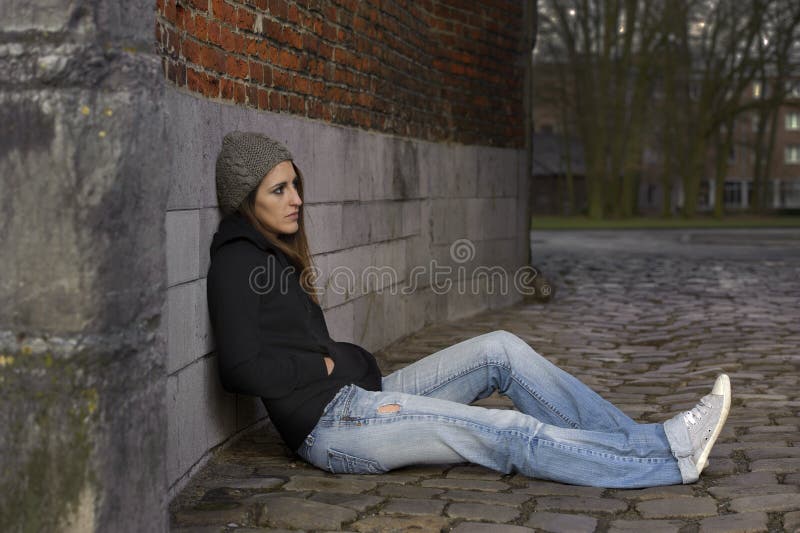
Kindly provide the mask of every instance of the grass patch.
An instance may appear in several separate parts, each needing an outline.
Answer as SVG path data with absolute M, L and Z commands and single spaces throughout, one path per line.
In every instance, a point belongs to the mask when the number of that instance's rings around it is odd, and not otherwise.
M 792 215 L 781 216 L 777 215 L 730 215 L 720 219 L 709 216 L 701 215 L 689 219 L 678 216 L 670 218 L 654 217 L 634 217 L 626 219 L 605 219 L 597 220 L 584 216 L 572 216 L 532 215 L 532 229 L 614 229 L 703 228 L 763 228 L 800 227 L 800 216 Z

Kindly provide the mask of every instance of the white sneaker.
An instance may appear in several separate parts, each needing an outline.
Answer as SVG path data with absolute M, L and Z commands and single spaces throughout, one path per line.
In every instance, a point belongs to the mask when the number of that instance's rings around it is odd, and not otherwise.
M 697 405 L 689 411 L 679 414 L 688 431 L 692 446 L 692 459 L 699 475 L 708 463 L 708 457 L 713 446 L 720 433 L 730 411 L 731 397 L 731 390 L 729 377 L 725 374 L 720 374 L 717 378 L 711 393 L 703 397 Z

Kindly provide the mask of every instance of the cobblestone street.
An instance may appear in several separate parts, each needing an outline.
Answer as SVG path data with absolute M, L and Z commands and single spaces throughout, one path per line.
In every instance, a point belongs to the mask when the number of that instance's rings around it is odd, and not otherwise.
M 571 486 L 498 473 L 470 465 L 413 467 L 378 476 L 333 476 L 293 458 L 271 428 L 250 433 L 217 455 L 173 501 L 170 510 L 173 531 L 256 531 L 284 529 L 314 531 L 453 531 L 458 533 L 543 531 L 686 532 L 800 530 L 800 236 L 799 230 L 536 231 L 532 237 L 533 262 L 556 287 L 551 303 L 526 303 L 425 329 L 377 353 L 384 374 L 469 337 L 500 329 L 515 333 L 545 357 L 568 370 L 640 422 L 662 422 L 680 410 L 690 409 L 709 390 L 717 373 L 725 370 L 731 377 L 734 404 L 727 424 L 711 456 L 710 465 L 696 484 L 625 490 Z M 494 395 L 478 404 L 509 408 L 509 401 Z

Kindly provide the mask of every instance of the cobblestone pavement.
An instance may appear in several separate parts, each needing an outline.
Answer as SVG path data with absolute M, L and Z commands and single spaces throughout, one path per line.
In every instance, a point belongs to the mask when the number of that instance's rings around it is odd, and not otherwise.
M 576 375 L 639 421 L 656 423 L 690 407 L 708 390 L 717 372 L 724 370 L 731 375 L 734 398 L 731 416 L 711 456 L 710 465 L 696 484 L 626 490 L 571 486 L 498 473 L 470 465 L 413 467 L 378 476 L 335 476 L 296 461 L 269 428 L 253 432 L 217 455 L 171 504 L 173 531 L 248 531 L 277 530 L 513 532 L 534 531 L 599 531 L 630 532 L 796 531 L 800 529 L 800 259 L 800 233 L 796 230 L 658 230 L 650 231 L 539 231 L 532 236 L 534 262 L 557 287 L 549 304 L 528 303 L 425 329 L 378 353 L 385 373 L 454 343 L 485 332 L 502 329 L 518 334 L 540 353 Z M 479 404 L 509 408 L 508 401 L 493 395 Z

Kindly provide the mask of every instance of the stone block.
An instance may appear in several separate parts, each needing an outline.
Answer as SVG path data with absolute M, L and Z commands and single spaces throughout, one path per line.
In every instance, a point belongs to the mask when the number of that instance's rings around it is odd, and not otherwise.
M 515 525 L 501 524 L 494 524 L 475 522 L 462 522 L 451 531 L 454 533 L 534 533 L 535 530 L 525 527 Z
M 338 249 L 342 240 L 342 206 L 338 204 L 306 204 L 304 208 L 306 220 L 306 230 L 309 242 L 309 247 L 312 254 L 327 252 Z
M 331 505 L 310 500 L 276 497 L 268 500 L 261 506 L 257 520 L 258 526 L 280 527 L 294 529 L 309 529 L 338 530 L 344 522 L 348 522 L 356 518 L 357 514 L 354 510 L 339 506 Z
M 715 500 L 709 497 L 698 497 L 691 499 L 684 498 L 662 499 L 641 502 L 636 505 L 637 510 L 645 518 L 700 518 L 717 514 L 717 504 Z
M 791 511 L 800 509 L 800 498 L 795 492 L 783 494 L 775 494 L 759 496 L 750 496 L 732 499 L 729 505 L 730 509 L 736 512 L 742 513 L 752 511 L 776 512 L 787 511 Z
M 519 510 L 513 507 L 494 505 L 489 505 L 481 503 L 470 502 L 468 503 L 453 503 L 448 506 L 447 511 L 447 515 L 453 518 L 462 518 L 470 520 L 480 520 L 492 522 L 503 523 L 509 522 L 518 518 L 520 514 Z
M 215 206 L 210 208 L 203 208 L 199 210 L 200 229 L 199 234 L 199 273 L 200 277 L 206 277 L 207 275 L 210 263 L 210 246 L 214 235 L 217 230 L 221 216 L 220 210 Z
M 199 209 L 171 211 L 166 212 L 166 246 L 167 280 L 168 286 L 173 286 L 177 284 L 197 279 L 200 273 L 200 255 L 198 251 L 200 247 L 200 220 Z
M 730 514 L 703 519 L 700 524 L 700 533 L 756 533 L 768 531 L 768 518 L 765 512 L 749 512 L 751 513 Z
M 398 498 L 393 498 L 379 511 L 384 514 L 419 515 L 431 515 L 436 516 L 440 515 L 446 502 L 438 500 L 426 499 Z
M 593 532 L 597 525 L 597 519 L 592 517 L 587 516 L 536 511 L 532 513 L 525 525 L 543 531 L 555 533 L 565 533 L 569 532 L 578 533 L 586 533 Z
M 207 353 L 211 350 L 213 342 L 207 305 L 206 284 L 205 278 L 196 280 L 167 288 L 167 373 L 171 374 Z
M 638 533 L 646 531 L 648 533 L 678 533 L 685 523 L 677 520 L 615 520 L 610 523 L 609 529 L 609 533 Z

